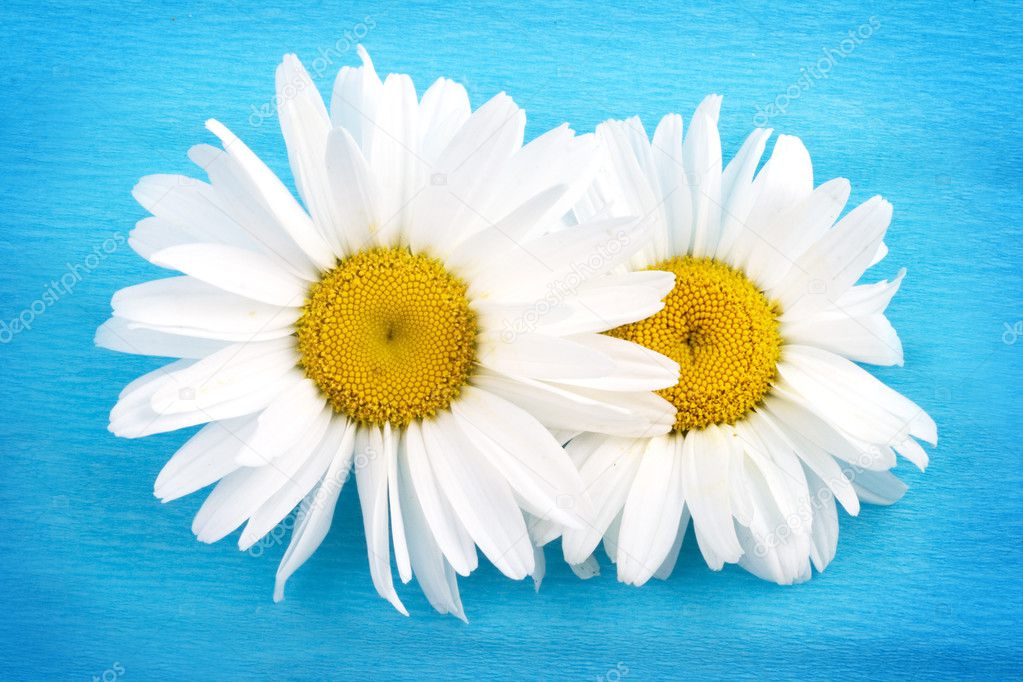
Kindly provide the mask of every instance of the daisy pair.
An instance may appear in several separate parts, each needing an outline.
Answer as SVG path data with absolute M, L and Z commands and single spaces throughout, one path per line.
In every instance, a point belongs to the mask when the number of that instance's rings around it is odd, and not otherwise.
M 463 86 L 440 78 L 419 97 L 408 75 L 379 76 L 361 47 L 362 66 L 340 70 L 328 109 L 297 58 L 288 55 L 277 70 L 278 113 L 299 198 L 234 134 L 215 120 L 206 124 L 221 146 L 197 145 L 188 154 L 210 181 L 167 175 L 144 177 L 133 193 L 148 212 L 128 241 L 150 263 L 183 273 L 120 290 L 95 340 L 107 349 L 176 359 L 127 385 L 111 413 L 110 431 L 131 438 L 203 425 L 172 457 L 156 479 L 155 494 L 166 502 L 215 484 L 192 524 L 198 539 L 212 543 L 241 528 L 239 546 L 246 550 L 294 512 L 294 531 L 277 573 L 274 598 L 325 538 L 339 496 L 352 472 L 361 506 L 372 581 L 380 594 L 405 614 L 391 573 L 407 583 L 414 577 L 435 609 L 465 619 L 455 577 L 475 570 L 479 552 L 510 578 L 543 578 L 543 545 L 561 535 L 565 559 L 582 574 L 594 572 L 593 552 L 602 539 L 622 581 L 635 584 L 670 573 L 691 520 L 701 552 L 712 569 L 733 562 L 780 584 L 805 579 L 833 558 L 838 534 L 835 500 L 854 515 L 861 500 L 889 504 L 905 489 L 889 471 L 899 453 L 923 468 L 927 457 L 915 439 L 936 442 L 936 426 L 923 411 L 854 363 L 901 364 L 901 347 L 883 312 L 902 280 L 856 285 L 865 269 L 882 257 L 891 207 L 876 197 L 842 216 L 850 184 L 838 179 L 814 187 L 809 155 L 798 139 L 781 135 L 758 173 L 770 131 L 756 130 L 724 169 L 717 129 L 719 97 L 705 99 L 684 134 L 679 116 L 665 116 L 650 140 L 637 119 L 607 122 L 585 136 L 561 126 L 524 144 L 525 113 L 501 93 L 473 111 Z

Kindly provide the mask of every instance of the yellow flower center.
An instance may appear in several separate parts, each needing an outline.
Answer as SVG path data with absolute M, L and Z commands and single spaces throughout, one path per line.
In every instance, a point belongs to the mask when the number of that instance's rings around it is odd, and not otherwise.
M 664 309 L 649 318 L 611 330 L 608 334 L 635 342 L 666 355 L 680 364 L 680 379 L 677 385 L 657 392 L 676 407 L 675 431 L 682 432 L 711 425 L 735 423 L 750 411 L 765 397 L 775 377 L 781 346 L 778 318 L 780 310 L 777 304 L 769 301 L 743 273 L 713 259 L 685 256 L 668 259 L 648 269 L 674 272 L 677 282 L 665 300 Z
M 477 317 L 469 305 L 466 284 L 448 272 L 438 260 L 400 248 L 380 248 L 363 251 L 341 261 L 311 287 L 306 305 L 296 327 L 302 368 L 326 396 L 334 410 L 365 424 L 404 426 L 449 407 L 469 378 L 476 356 Z

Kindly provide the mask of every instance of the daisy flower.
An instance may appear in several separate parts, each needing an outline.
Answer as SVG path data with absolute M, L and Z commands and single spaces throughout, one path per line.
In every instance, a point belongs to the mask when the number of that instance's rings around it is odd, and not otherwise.
M 434 608 L 465 619 L 455 579 L 477 568 L 477 548 L 506 575 L 517 580 L 540 571 L 527 520 L 585 527 L 592 513 L 581 478 L 549 428 L 563 435 L 594 429 L 620 435 L 666 433 L 673 419 L 672 406 L 651 392 L 678 380 L 674 361 L 601 332 L 655 313 L 674 283 L 671 273 L 613 273 L 648 237 L 649 229 L 634 219 L 609 218 L 569 231 L 550 231 L 590 185 L 598 160 L 595 136 L 577 136 L 565 125 L 522 145 L 526 115 L 503 93 L 472 112 L 464 87 L 440 78 L 419 98 L 408 75 L 378 76 L 361 47 L 362 67 L 341 69 L 328 110 L 298 59 L 290 54 L 277 69 L 278 114 L 301 204 L 250 149 L 218 121 L 206 123 L 223 148 L 200 144 L 188 152 L 210 183 L 170 174 L 145 177 L 133 193 L 150 213 L 130 235 L 132 248 L 158 266 L 184 273 L 120 290 L 112 298 L 113 316 L 97 331 L 97 344 L 114 350 L 179 359 L 128 384 L 111 413 L 110 431 L 130 439 L 205 424 L 169 461 L 156 479 L 155 495 L 166 502 L 217 483 L 193 521 L 199 541 L 216 542 L 244 524 L 238 545 L 246 550 L 298 507 L 294 530 L 276 577 L 275 601 L 282 598 L 285 581 L 322 543 L 348 472 L 354 467 L 373 583 L 381 595 L 406 614 L 392 581 L 391 554 L 402 582 L 415 576 Z
M 883 239 L 892 215 L 891 204 L 876 195 L 839 218 L 850 194 L 850 182 L 838 178 L 814 187 L 810 157 L 798 137 L 779 136 L 764 166 L 757 172 L 771 130 L 755 130 L 723 170 L 717 122 L 721 98 L 711 95 L 697 108 L 683 142 L 682 119 L 675 114 L 663 117 L 650 141 L 638 118 L 603 123 L 596 131 L 607 150 L 606 162 L 592 190 L 573 212 L 580 222 L 626 214 L 643 215 L 652 226 L 654 239 L 627 264 L 633 272 L 666 271 L 677 277 L 661 312 L 610 331 L 610 337 L 636 342 L 676 360 L 682 368 L 679 383 L 658 393 L 675 406 L 672 432 L 647 439 L 589 434 L 574 438 L 566 448 L 580 469 L 598 513 L 595 526 L 565 531 L 563 548 L 570 557 L 591 552 L 602 537 L 621 581 L 635 585 L 670 574 L 690 520 L 703 557 L 713 570 L 735 562 L 761 578 L 787 584 L 808 579 L 813 566 L 822 571 L 835 555 L 838 533 L 835 499 L 851 514 L 857 514 L 862 501 L 886 505 L 898 499 L 906 487 L 889 472 L 899 454 L 923 469 L 929 458 L 915 439 L 936 444 L 936 425 L 922 409 L 855 364 L 902 365 L 900 340 L 883 313 L 903 278 L 856 285 L 865 270 L 886 255 Z

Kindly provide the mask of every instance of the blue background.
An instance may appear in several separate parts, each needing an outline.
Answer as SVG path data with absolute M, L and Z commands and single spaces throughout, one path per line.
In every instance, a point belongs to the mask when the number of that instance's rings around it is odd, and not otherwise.
M 823 675 L 1020 674 L 1021 546 L 1020 382 L 1023 377 L 1020 111 L 1023 76 L 1020 4 L 977 2 L 956 8 L 847 2 L 829 9 L 750 2 L 739 8 L 615 8 L 565 0 L 516 9 L 495 0 L 419 4 L 352 3 L 306 7 L 100 2 L 94 6 L 5 0 L 0 11 L 0 250 L 0 319 L 8 322 L 43 299 L 50 282 L 74 268 L 82 277 L 72 292 L 38 305 L 30 329 L 0 337 L 0 380 L 5 395 L 0 415 L 0 576 L 0 675 L 6 678 L 112 679 L 347 676 L 639 679 L 718 674 Z M 403 618 L 376 596 L 370 582 L 354 489 L 346 490 L 332 532 L 318 554 L 292 579 L 286 602 L 271 603 L 272 578 L 285 544 L 272 541 L 259 558 L 237 551 L 232 539 L 209 547 L 194 540 L 188 527 L 202 495 L 161 506 L 151 494 L 153 479 L 185 433 L 126 442 L 105 432 L 107 413 L 122 385 L 160 362 L 93 349 L 92 337 L 115 290 L 159 274 L 122 244 L 106 251 L 144 215 L 128 194 L 138 177 L 153 172 L 194 172 L 184 154 L 189 145 L 211 139 L 201 126 L 208 116 L 224 121 L 291 182 L 276 120 L 255 115 L 273 96 L 273 70 L 283 52 L 296 51 L 310 67 L 323 49 L 332 63 L 316 79 L 326 93 L 339 65 L 358 62 L 346 34 L 364 36 L 380 71 L 410 72 L 421 90 L 440 74 L 465 82 L 475 106 L 504 88 L 528 111 L 530 137 L 566 119 L 583 132 L 607 117 L 640 114 L 649 127 L 668 110 L 688 115 L 706 92 L 725 94 L 721 133 L 730 157 L 765 106 L 778 105 L 768 124 L 804 139 L 815 161 L 817 182 L 839 175 L 852 179 L 855 202 L 881 192 L 895 204 L 888 259 L 871 274 L 888 277 L 904 264 L 910 273 L 889 312 L 905 344 L 906 366 L 875 373 L 931 411 L 942 438 L 926 474 L 899 466 L 912 488 L 899 504 L 842 518 L 838 557 L 825 573 L 804 585 L 782 589 L 731 567 L 716 574 L 704 567 L 690 535 L 673 578 L 637 589 L 620 586 L 606 566 L 601 578 L 580 583 L 548 548 L 549 573 L 542 590 L 503 579 L 489 564 L 461 583 L 470 625 L 434 614 L 414 585 L 401 591 L 413 617 Z M 825 79 L 803 72 L 873 17 L 880 25 L 848 54 L 838 56 Z

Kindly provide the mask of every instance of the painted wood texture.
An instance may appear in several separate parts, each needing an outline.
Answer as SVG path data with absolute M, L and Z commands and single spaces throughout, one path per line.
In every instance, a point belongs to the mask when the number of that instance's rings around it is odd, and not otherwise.
M 729 9 L 607 5 L 571 0 L 518 8 L 495 0 L 385 3 L 215 5 L 125 1 L 84 4 L 6 0 L 0 8 L 0 250 L 0 374 L 5 396 L 0 412 L 3 608 L 0 622 L 4 679 L 304 678 L 333 677 L 641 680 L 690 676 L 844 677 L 1020 674 L 1021 550 L 1020 382 L 1023 377 L 1021 155 L 1017 118 L 1021 93 L 1020 3 L 918 4 L 907 6 L 853 1 L 830 7 L 750 2 Z M 318 554 L 293 578 L 283 604 L 271 603 L 273 574 L 287 539 L 268 540 L 258 556 L 237 551 L 231 538 L 211 547 L 197 543 L 188 529 L 201 495 L 163 506 L 152 497 L 152 480 L 185 434 L 126 441 L 106 433 L 106 414 L 124 383 L 160 363 L 96 350 L 91 335 L 106 316 L 112 291 L 159 274 L 128 249 L 123 238 L 143 213 L 128 194 L 138 177 L 148 173 L 192 172 L 184 151 L 210 137 L 201 126 L 208 116 L 223 120 L 291 182 L 273 108 L 273 68 L 286 50 L 299 53 L 325 93 L 341 64 L 355 63 L 354 39 L 367 43 L 380 70 L 412 73 L 420 90 L 441 74 L 465 82 L 475 105 L 504 89 L 527 109 L 531 137 L 566 119 L 583 132 L 607 117 L 640 114 L 649 128 L 669 110 L 688 115 L 706 92 L 723 93 L 722 134 L 729 155 L 755 124 L 802 136 L 813 155 L 817 180 L 850 177 L 856 202 L 881 192 L 895 204 L 889 258 L 869 274 L 888 277 L 904 265 L 910 272 L 889 313 L 905 344 L 906 366 L 875 373 L 928 409 L 939 424 L 941 439 L 925 475 L 900 465 L 911 489 L 899 504 L 842 518 L 838 557 L 825 573 L 798 587 L 780 588 L 731 567 L 718 574 L 706 569 L 690 535 L 673 578 L 638 589 L 618 585 L 605 559 L 603 577 L 581 583 L 548 547 L 549 576 L 540 591 L 502 578 L 489 564 L 461 583 L 470 625 L 434 614 L 413 585 L 401 591 L 413 617 L 403 618 L 376 596 L 370 582 L 354 488 L 344 492 L 334 528 Z M 31 328 L 11 331 L 10 322 L 21 315 Z M 869 37 L 847 42 L 866 25 Z

